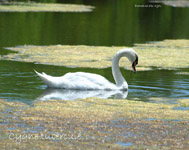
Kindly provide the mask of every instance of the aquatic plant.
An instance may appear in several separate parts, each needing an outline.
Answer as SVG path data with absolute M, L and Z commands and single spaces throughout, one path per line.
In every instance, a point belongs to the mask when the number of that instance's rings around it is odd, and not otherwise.
M 73 149 L 76 147 L 80 149 L 88 148 L 93 149 L 122 149 L 126 147 L 128 149 L 168 149 L 172 148 L 177 149 L 187 149 L 187 140 L 188 120 L 189 118 L 188 111 L 178 110 L 172 109 L 177 105 L 165 104 L 159 104 L 127 100 L 111 100 L 95 98 L 89 98 L 87 99 L 82 99 L 75 101 L 60 101 L 56 100 L 44 101 L 36 101 L 32 106 L 28 106 L 25 104 L 17 102 L 7 102 L 3 100 L 0 100 L 0 106 L 6 108 L 0 110 L 1 122 L 1 127 L 0 131 L 1 135 L 1 139 L 0 144 L 1 148 L 18 148 L 20 149 L 25 147 L 33 149 L 54 149 L 62 147 L 66 149 Z M 128 146 L 123 143 L 127 143 L 131 143 Z
M 1 5 L 0 6 L 0 12 L 89 12 L 93 10 L 95 8 L 92 6 L 81 5 L 71 4 L 66 4 L 50 3 L 46 3 L 28 2 L 5 2 Z
M 31 62 L 63 66 L 74 67 L 100 68 L 110 67 L 113 55 L 120 49 L 125 47 L 114 47 L 92 46 L 85 46 L 81 45 L 77 46 L 69 45 L 58 45 L 44 46 L 24 45 L 26 46 L 10 47 L 6 49 L 13 50 L 19 53 L 11 53 L 1 58 L 4 59 Z M 133 47 L 139 56 L 139 62 L 137 66 L 137 70 L 148 70 L 152 68 L 150 67 L 155 67 L 161 69 L 168 69 L 183 68 L 188 67 L 189 61 L 189 45 L 189 40 L 167 40 L 160 42 L 155 42 L 143 44 L 137 44 Z M 126 59 L 122 59 L 120 65 L 120 66 L 131 69 L 130 65 Z

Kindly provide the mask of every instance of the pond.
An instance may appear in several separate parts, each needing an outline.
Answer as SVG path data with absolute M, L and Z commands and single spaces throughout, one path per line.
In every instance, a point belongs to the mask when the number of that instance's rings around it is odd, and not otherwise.
M 144 0 L 50 0 L 39 0 L 42 2 L 83 4 L 96 7 L 90 12 L 67 12 L 63 13 L 57 12 L 0 12 L 0 128 L 0 149 L 46 149 L 94 149 L 188 149 L 187 141 L 188 137 L 189 117 L 188 113 L 189 107 L 189 70 L 188 66 L 189 48 L 189 32 L 188 28 L 189 20 L 189 7 L 171 7 L 172 3 L 168 5 L 157 3 L 151 4 Z M 139 63 L 137 67 L 137 73 L 133 73 L 128 66 L 128 61 L 123 60 L 120 64 L 122 73 L 129 85 L 128 91 L 87 91 L 55 89 L 48 89 L 36 74 L 33 69 L 55 76 L 60 76 L 66 73 L 79 71 L 99 74 L 114 82 L 111 71 L 111 61 L 113 54 L 121 47 L 134 47 L 139 56 Z M 19 55 L 14 51 L 19 51 Z
M 148 3 L 144 0 L 137 1 L 123 0 L 116 1 L 114 0 L 108 0 L 102 1 L 90 0 L 76 1 L 73 0 L 68 3 L 82 3 L 93 6 L 95 7 L 94 11 L 85 13 L 71 13 L 45 12 L 36 13 L 32 12 L 22 13 L 1 13 L 0 18 L 0 55 L 5 55 L 11 52 L 4 49 L 4 47 L 23 45 L 55 45 L 59 44 L 66 45 L 90 45 L 94 46 L 98 45 L 103 46 L 132 46 L 136 43 L 145 43 L 151 41 L 160 41 L 166 39 L 188 39 L 189 37 L 188 29 L 189 19 L 189 8 L 174 8 L 169 6 L 161 5 L 161 8 L 141 8 L 135 7 L 135 4 Z M 52 98 L 63 99 L 61 93 L 67 94 L 67 99 L 75 99 L 69 97 L 74 94 L 69 91 L 52 91 L 46 88 L 46 87 L 35 74 L 33 69 L 43 68 L 44 71 L 52 75 L 62 75 L 68 72 L 72 72 L 79 71 L 96 73 L 104 76 L 111 81 L 114 82 L 111 74 L 111 68 L 102 69 L 76 68 L 72 68 L 21 62 L 4 60 L 0 60 L 0 98 L 12 101 L 21 101 L 30 104 L 37 99 L 45 99 Z M 180 74 L 180 72 L 189 72 L 189 68 L 172 70 L 160 70 L 156 68 L 149 71 L 139 72 L 135 74 L 122 68 L 122 71 L 129 85 L 128 93 L 121 93 L 121 97 L 136 100 L 169 103 L 177 103 L 177 99 L 183 99 L 189 97 L 188 88 L 189 81 L 188 74 Z M 120 98 L 120 94 L 110 93 L 104 97 L 107 98 Z M 91 93 L 90 97 L 97 95 L 103 97 L 103 93 Z M 75 93 L 75 95 L 83 95 L 83 93 Z M 64 2 L 68 1 L 60 1 Z

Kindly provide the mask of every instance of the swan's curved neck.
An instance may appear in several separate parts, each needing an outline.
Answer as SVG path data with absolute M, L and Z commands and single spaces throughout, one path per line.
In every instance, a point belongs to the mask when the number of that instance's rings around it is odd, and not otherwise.
M 114 79 L 116 83 L 116 86 L 120 87 L 121 86 L 125 83 L 126 83 L 126 82 L 123 76 L 122 75 L 122 74 L 119 67 L 119 61 L 122 56 L 123 58 L 123 56 L 125 52 L 126 51 L 120 51 L 114 55 L 112 62 L 112 72 Z

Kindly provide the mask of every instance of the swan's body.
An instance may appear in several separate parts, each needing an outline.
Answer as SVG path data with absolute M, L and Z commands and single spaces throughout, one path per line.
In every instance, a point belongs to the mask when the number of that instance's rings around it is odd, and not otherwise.
M 47 86 L 51 88 L 56 88 L 71 89 L 75 90 L 79 89 L 84 90 L 97 90 L 95 89 L 102 90 L 107 90 L 116 89 L 116 85 L 110 82 L 105 78 L 104 77 L 97 74 L 87 73 L 84 72 L 68 73 L 63 76 L 59 77 L 53 77 L 48 75 L 44 73 L 40 74 L 41 73 L 36 72 Z
M 107 79 L 100 75 L 96 74 L 81 72 L 72 73 L 68 73 L 63 76 L 59 77 L 53 77 L 44 73 L 39 73 L 36 71 L 35 71 L 38 75 L 48 87 L 53 88 L 73 89 L 74 90 L 126 90 L 128 89 L 128 85 L 124 78 L 123 77 L 119 68 L 119 62 L 120 58 L 124 56 L 127 57 L 132 64 L 134 72 L 136 72 L 136 71 L 135 67 L 138 62 L 138 57 L 136 53 L 133 49 L 129 48 L 125 49 L 123 49 L 119 51 L 114 55 L 112 63 L 112 73 L 115 80 L 116 84 L 114 84 L 107 80 Z

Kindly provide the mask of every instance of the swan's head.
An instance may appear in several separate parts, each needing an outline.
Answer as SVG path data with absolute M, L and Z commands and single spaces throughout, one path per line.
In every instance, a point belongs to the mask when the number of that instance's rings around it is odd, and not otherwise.
M 138 63 L 138 54 L 131 48 L 122 49 L 126 52 L 122 53 L 126 55 L 125 56 L 128 58 L 132 65 L 133 72 L 136 73 L 136 66 Z

